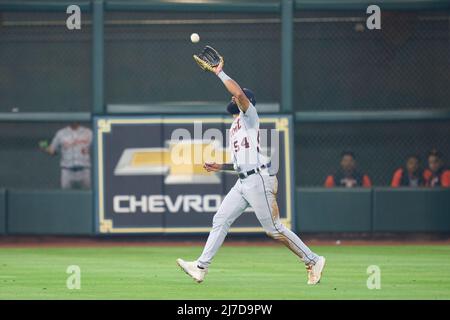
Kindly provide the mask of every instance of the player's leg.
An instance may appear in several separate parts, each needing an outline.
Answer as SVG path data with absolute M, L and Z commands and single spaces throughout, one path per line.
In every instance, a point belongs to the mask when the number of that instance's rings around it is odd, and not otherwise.
M 91 187 L 91 171 L 89 168 L 85 168 L 85 169 L 80 171 L 80 179 L 81 187 L 84 189 L 90 189 Z
M 201 255 L 196 261 L 185 261 L 181 259 L 177 259 L 177 264 L 190 276 L 198 283 L 202 282 L 207 273 L 209 265 L 220 247 L 221 247 L 231 225 L 242 213 L 246 209 L 248 205 L 247 201 L 242 196 L 240 183 L 239 180 L 226 196 L 222 202 L 220 207 L 213 219 L 213 226 Z
M 82 171 L 78 170 L 74 171 L 71 171 L 70 177 L 71 179 L 71 189 L 78 190 L 82 188 Z
M 278 187 L 278 182 L 276 176 L 271 176 L 258 174 L 246 179 L 250 179 L 244 184 L 243 189 L 244 196 L 255 211 L 256 216 L 269 236 L 281 242 L 299 257 L 305 264 L 307 268 L 311 268 L 318 263 L 322 264 L 322 258 L 310 250 L 310 249 L 297 235 L 282 224 L 279 217 L 279 211 L 276 199 L 276 195 Z
M 241 190 L 241 182 L 237 181 L 236 185 L 231 189 L 222 202 L 218 211 L 214 216 L 213 221 L 213 225 L 202 253 L 198 260 L 198 265 L 201 267 L 207 268 L 220 247 L 221 247 L 230 227 L 233 223 L 244 211 L 248 206 L 248 202 L 243 198 Z
M 71 171 L 63 168 L 61 168 L 61 174 L 60 178 L 61 188 L 64 189 L 71 189 L 72 185 L 72 180 L 70 175 Z

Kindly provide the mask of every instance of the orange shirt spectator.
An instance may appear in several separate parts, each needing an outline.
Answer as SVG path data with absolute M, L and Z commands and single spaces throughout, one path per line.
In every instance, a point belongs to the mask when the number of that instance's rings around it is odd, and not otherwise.
M 425 177 L 425 185 L 429 187 L 450 187 L 450 170 L 445 169 L 444 165 L 443 156 L 441 152 L 434 150 L 429 153 L 428 158 L 428 171 L 427 169 L 424 175 Z
M 450 187 L 450 170 L 446 170 L 442 169 L 437 174 L 433 174 L 430 170 L 426 170 L 424 174 L 426 183 L 426 186 L 433 187 Z
M 393 176 L 391 184 L 392 187 L 419 187 L 425 185 L 425 181 L 424 174 L 420 167 L 420 161 L 418 156 L 412 155 L 407 159 L 405 168 L 400 168 L 396 170 Z
M 332 187 L 345 187 L 349 188 L 356 187 L 371 187 L 372 185 L 370 178 L 367 174 L 363 174 L 356 170 L 356 162 L 355 157 L 353 153 L 348 151 L 344 151 L 341 155 L 340 169 L 336 173 L 332 175 L 327 176 L 325 183 L 325 187 L 329 188 Z

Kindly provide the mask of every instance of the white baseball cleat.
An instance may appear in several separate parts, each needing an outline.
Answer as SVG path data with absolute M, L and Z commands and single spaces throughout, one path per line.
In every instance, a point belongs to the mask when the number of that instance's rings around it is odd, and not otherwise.
M 176 261 L 183 271 L 191 277 L 198 283 L 201 283 L 206 275 L 208 271 L 208 268 L 202 269 L 197 266 L 197 261 L 190 261 L 192 262 L 181 260 L 183 259 L 177 259 Z
M 306 267 L 308 274 L 308 279 L 307 284 L 312 285 L 319 283 L 322 275 L 326 260 L 323 256 L 319 256 L 319 257 L 315 265 L 310 265 Z

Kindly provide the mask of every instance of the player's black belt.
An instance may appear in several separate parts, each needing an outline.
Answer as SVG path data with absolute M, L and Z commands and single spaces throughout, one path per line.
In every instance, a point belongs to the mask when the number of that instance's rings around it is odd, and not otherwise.
M 271 165 L 270 161 L 268 164 L 260 166 L 260 167 L 251 170 L 246 172 L 242 172 L 238 173 L 238 175 L 240 179 L 244 179 L 251 175 L 252 175 L 259 172 L 264 169 L 269 168 Z
M 89 169 L 89 167 L 81 166 L 74 166 L 72 167 L 62 167 L 62 169 L 64 169 L 76 172 L 77 171 L 81 171 L 87 169 Z

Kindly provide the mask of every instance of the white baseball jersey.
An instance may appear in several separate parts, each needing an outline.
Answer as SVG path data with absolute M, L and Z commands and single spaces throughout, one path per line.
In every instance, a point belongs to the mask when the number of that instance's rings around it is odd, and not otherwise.
M 52 141 L 51 146 L 53 149 L 59 151 L 61 154 L 60 166 L 64 168 L 83 167 L 91 167 L 90 154 L 90 148 L 92 140 L 92 131 L 88 128 L 80 126 L 75 130 L 68 126 L 58 131 Z
M 256 109 L 251 103 L 245 113 L 241 109 L 239 116 L 234 119 L 229 132 L 229 146 L 235 168 L 238 172 L 251 170 L 267 164 L 269 160 L 260 153 L 259 136 L 259 117 Z
M 280 241 L 299 257 L 307 265 L 314 265 L 319 260 L 319 256 L 310 250 L 297 235 L 285 227 L 281 222 L 276 197 L 278 189 L 278 181 L 276 176 L 259 172 L 238 180 L 224 199 L 218 211 L 213 218 L 213 227 L 200 257 L 196 260 L 199 267 L 208 268 L 217 252 L 223 243 L 230 227 L 233 223 L 250 205 L 253 209 L 257 218 L 268 235 Z M 259 118 L 255 108 L 251 103 L 246 113 L 242 112 L 234 119 L 229 132 L 229 143 L 235 169 L 239 171 L 250 171 L 268 163 L 267 158 L 260 153 L 259 138 Z

